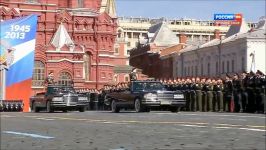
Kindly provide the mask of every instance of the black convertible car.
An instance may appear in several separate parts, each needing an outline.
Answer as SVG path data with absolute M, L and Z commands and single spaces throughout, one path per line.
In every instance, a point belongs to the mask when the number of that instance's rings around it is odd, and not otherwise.
M 61 110 L 65 112 L 69 110 L 77 110 L 81 112 L 85 111 L 89 105 L 89 101 L 86 95 L 84 95 L 76 93 L 76 92 L 72 86 L 57 86 L 53 85 L 47 87 L 46 92 L 40 93 L 38 93 L 34 96 L 30 98 L 30 106 L 32 111 L 34 112 L 38 112 L 42 109 L 46 109 L 47 112 L 52 112 L 56 110 Z
M 116 92 L 111 92 L 106 94 L 105 99 L 105 104 L 111 107 L 112 112 L 119 112 L 121 108 L 131 108 L 135 109 L 136 112 L 149 112 L 151 107 L 167 107 L 172 112 L 178 112 L 181 107 L 185 106 L 185 101 L 183 93 L 180 91 L 168 91 L 166 90 L 161 82 L 153 81 L 132 81 L 130 84 L 129 89 L 126 89 L 122 91 Z

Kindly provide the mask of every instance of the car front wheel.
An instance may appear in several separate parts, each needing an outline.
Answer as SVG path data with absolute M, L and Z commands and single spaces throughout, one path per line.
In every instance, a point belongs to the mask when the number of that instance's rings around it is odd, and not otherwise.
M 32 107 L 32 111 L 35 112 L 39 112 L 39 110 L 35 103 L 36 102 L 33 102 Z
M 121 110 L 117 107 L 117 104 L 115 100 L 112 100 L 111 107 L 112 112 L 115 113 L 117 113 Z
M 48 101 L 46 107 L 47 112 L 51 113 L 52 111 L 53 113 L 53 107 L 52 109 L 51 103 L 52 102 Z
M 143 112 L 143 108 L 141 102 L 141 101 L 138 97 L 135 101 L 135 105 L 134 103 L 135 108 L 135 112 Z

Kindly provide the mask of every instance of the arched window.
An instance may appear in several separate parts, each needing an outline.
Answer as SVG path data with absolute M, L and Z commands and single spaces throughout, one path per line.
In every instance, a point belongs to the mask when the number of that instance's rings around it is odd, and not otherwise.
M 84 7 L 84 1 L 82 0 L 78 0 L 78 7 L 80 8 Z
M 203 64 L 201 64 L 201 75 L 203 75 Z
M 195 67 L 191 66 L 191 73 L 192 71 L 191 75 L 194 76 L 194 68 Z
M 195 71 L 197 77 L 198 75 L 198 66 L 195 66 Z
M 220 74 L 219 73 L 219 65 L 217 60 L 216 65 L 216 75 Z
M 114 76 L 114 79 L 112 79 L 116 82 L 119 82 L 118 77 L 118 75 L 116 73 Z
M 126 82 L 129 82 L 129 76 L 127 75 L 125 75 L 124 79 L 125 77 L 124 81 Z
M 234 68 L 235 64 L 233 59 L 231 62 L 232 67 L 230 68 L 232 68 L 232 72 L 236 71 L 235 70 L 235 66 Z
M 242 65 L 242 71 L 246 70 L 245 67 L 245 60 L 243 56 L 242 58 L 241 61 L 242 59 L 241 65 L 242 63 L 241 67 Z
M 89 80 L 90 70 L 90 55 L 86 53 L 85 53 L 83 57 L 84 63 L 84 77 L 86 81 Z
M 227 73 L 231 72 L 230 71 L 230 67 L 229 69 L 230 65 L 230 63 L 231 62 L 227 61 Z
M 208 63 L 207 66 L 207 71 L 209 77 L 210 74 L 210 63 Z
M 45 67 L 44 63 L 43 63 L 40 61 L 35 61 L 34 64 L 34 70 L 32 82 L 33 86 L 42 86 L 44 85 L 45 75 Z
M 223 60 L 222 65 L 222 73 L 225 73 L 225 64 Z
M 71 75 L 67 72 L 62 72 L 59 77 L 59 82 L 58 80 L 59 85 L 66 85 L 66 86 L 74 84 L 73 83 L 73 82 L 71 78 Z

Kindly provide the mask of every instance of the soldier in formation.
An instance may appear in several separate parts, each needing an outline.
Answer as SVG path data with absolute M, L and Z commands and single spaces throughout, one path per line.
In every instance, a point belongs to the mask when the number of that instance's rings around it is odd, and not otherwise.
M 265 76 L 259 69 L 256 73 L 252 72 L 248 73 L 243 71 L 241 74 L 236 73 L 231 75 L 227 73 L 224 78 L 194 77 L 171 79 L 156 79 L 156 81 L 160 81 L 164 85 L 167 90 L 175 91 L 178 90 L 183 92 L 186 100 L 186 105 L 184 110 L 188 111 L 217 112 L 260 112 L 266 113 L 266 93 L 265 87 L 266 85 L 266 81 Z M 81 90 L 79 91 L 90 93 L 94 93 L 104 101 L 105 95 L 110 92 L 122 92 L 129 89 L 130 85 L 130 82 L 122 82 L 115 85 L 106 85 L 100 90 L 95 89 L 91 89 Z M 136 78 L 134 71 L 132 71 L 130 77 L 133 82 Z
M 53 72 L 49 72 L 49 73 L 46 79 L 45 80 L 45 84 L 48 85 L 54 85 L 55 83 L 54 79 L 54 75 Z
M 256 73 L 252 72 L 248 73 L 243 71 L 241 74 L 235 73 L 231 75 L 226 74 L 224 79 L 220 78 L 197 77 L 193 77 L 172 79 L 159 79 L 167 89 L 172 91 L 179 90 L 183 92 L 186 100 L 185 110 L 190 111 L 200 111 L 231 112 L 261 112 L 266 113 L 266 95 L 266 89 L 265 91 L 266 81 L 265 76 L 259 69 Z

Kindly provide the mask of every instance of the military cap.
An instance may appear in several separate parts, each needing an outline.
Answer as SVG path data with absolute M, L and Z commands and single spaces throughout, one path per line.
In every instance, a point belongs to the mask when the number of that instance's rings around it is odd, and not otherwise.
M 238 73 L 233 73 L 233 76 L 238 76 Z
M 254 76 L 256 74 L 252 71 L 251 70 L 249 74 L 252 76 Z
M 259 70 L 257 70 L 256 74 L 260 75 L 264 75 L 263 72 L 262 72 Z
M 244 70 L 243 72 L 242 70 L 242 74 L 245 73 L 243 74 L 248 74 L 248 72 Z
M 227 73 L 226 72 L 226 77 L 231 78 L 231 75 Z

